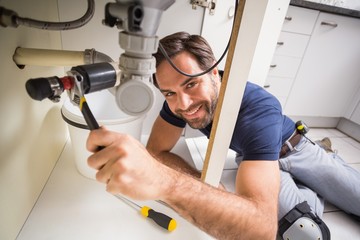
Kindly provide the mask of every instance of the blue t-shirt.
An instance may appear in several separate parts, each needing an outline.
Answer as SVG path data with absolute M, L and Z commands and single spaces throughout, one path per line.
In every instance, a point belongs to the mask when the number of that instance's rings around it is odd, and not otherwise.
M 233 135 L 230 144 L 230 148 L 236 152 L 242 155 L 244 160 L 278 160 L 280 149 L 285 140 L 288 139 L 295 130 L 295 123 L 289 118 L 282 114 L 282 109 L 278 100 L 272 95 L 257 85 L 249 82 L 247 82 L 239 113 L 237 119 Z M 187 123 L 172 113 L 166 101 L 165 101 L 159 115 L 169 123 L 175 126 L 184 128 Z M 198 129 L 209 138 L 212 125 L 212 121 L 208 126 L 203 129 Z

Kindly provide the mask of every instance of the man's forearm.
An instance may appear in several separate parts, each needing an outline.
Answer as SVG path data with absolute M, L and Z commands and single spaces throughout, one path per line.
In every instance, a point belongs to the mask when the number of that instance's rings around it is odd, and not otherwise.
M 251 199 L 247 199 L 243 197 L 213 187 L 201 182 L 198 180 L 185 175 L 177 175 L 177 183 L 170 195 L 164 200 L 182 216 L 204 231 L 218 239 L 275 239 L 277 227 L 277 213 L 272 209 L 267 209 L 266 205 L 260 204 Z
M 189 174 L 192 176 L 196 177 L 194 178 L 199 178 L 201 177 L 201 173 L 188 164 L 185 160 L 176 154 L 175 154 L 171 152 L 162 152 L 154 157 L 162 163 L 166 165 L 171 168 L 184 173 Z

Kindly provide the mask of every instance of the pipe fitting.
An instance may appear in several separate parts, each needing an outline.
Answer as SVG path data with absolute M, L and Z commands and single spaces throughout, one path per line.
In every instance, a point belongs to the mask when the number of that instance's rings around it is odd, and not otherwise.
M 11 10 L 7 9 L 3 7 L 0 7 L 0 26 L 4 27 L 8 27 L 8 26 L 16 28 L 18 27 L 18 24 L 16 20 L 18 16 L 17 13 Z

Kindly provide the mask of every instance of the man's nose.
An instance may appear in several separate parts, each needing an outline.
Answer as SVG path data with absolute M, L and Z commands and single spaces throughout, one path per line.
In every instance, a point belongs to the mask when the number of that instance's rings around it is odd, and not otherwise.
M 178 109 L 185 110 L 187 110 L 190 105 L 191 105 L 192 101 L 191 97 L 187 94 L 181 93 L 182 94 L 178 94 L 177 104 Z

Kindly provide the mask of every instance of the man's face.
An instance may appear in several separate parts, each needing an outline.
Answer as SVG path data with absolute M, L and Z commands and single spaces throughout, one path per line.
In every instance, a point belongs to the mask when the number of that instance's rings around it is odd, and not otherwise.
M 168 104 L 172 112 L 187 122 L 192 128 L 199 129 L 204 128 L 212 121 L 220 87 L 220 80 L 217 69 L 212 70 L 210 73 L 194 78 L 190 78 L 179 73 L 166 61 L 164 61 L 157 67 L 156 77 L 159 88 L 162 93 L 165 97 Z M 187 73 L 192 74 L 203 72 L 199 67 L 194 57 L 190 53 L 184 52 L 179 54 L 172 59 L 175 65 L 181 70 Z

